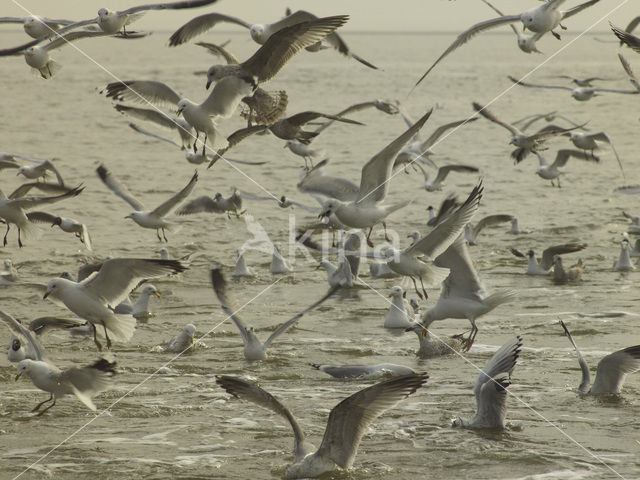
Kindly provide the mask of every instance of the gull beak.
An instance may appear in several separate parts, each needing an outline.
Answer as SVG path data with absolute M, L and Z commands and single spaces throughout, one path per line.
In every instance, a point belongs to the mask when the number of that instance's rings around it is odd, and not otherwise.
M 15 377 L 15 380 L 13 381 L 18 381 L 22 374 L 22 372 L 18 373 Z
M 403 331 L 407 332 L 412 331 L 415 329 L 413 328 L 415 327 L 411 326 L 404 329 L 406 330 Z
M 392 297 L 394 296 L 394 293 L 391 293 L 387 296 Z
M 50 295 L 51 291 L 47 290 L 44 294 L 43 296 L 43 300 L 44 300 Z
M 161 296 L 160 292 L 156 290 L 156 291 L 153 292 L 153 295 L 158 298 L 162 297 Z
M 320 264 L 318 264 L 315 268 L 315 270 L 319 270 L 320 269 L 322 265 Z
M 423 329 L 421 334 L 423 338 L 426 338 L 427 334 L 427 330 L 425 329 Z
M 210 81 L 212 80 L 207 80 L 206 85 L 206 89 L 208 90 L 212 82 Z

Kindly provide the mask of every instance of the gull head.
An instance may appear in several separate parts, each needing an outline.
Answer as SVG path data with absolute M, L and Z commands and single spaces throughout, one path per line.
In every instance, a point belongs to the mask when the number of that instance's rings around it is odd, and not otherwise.
M 210 85 L 214 82 L 220 79 L 222 74 L 222 70 L 221 69 L 214 65 L 209 68 L 207 72 L 207 76 L 206 89 L 209 89 Z
M 149 296 L 152 295 L 158 298 L 160 298 L 160 293 L 155 286 L 151 285 L 146 285 L 148 286 L 145 286 L 141 293 L 141 295 L 145 295 Z
M 406 297 L 406 291 L 405 293 L 401 286 L 394 286 L 390 289 L 391 291 L 388 297 Z
M 23 24 L 24 29 L 25 28 L 28 28 L 32 26 L 35 23 L 40 21 L 39 17 L 31 15 L 26 18 Z
M 12 341 L 11 346 L 11 350 L 13 350 L 15 352 L 19 351 L 21 348 L 21 341 L 17 338 L 16 338 Z
M 185 99 L 182 99 L 178 102 L 177 107 L 177 111 L 176 113 L 179 117 L 183 112 L 186 107 L 187 107 L 189 102 Z
M 159 253 L 161 257 L 161 259 L 169 259 L 169 254 L 168 250 L 164 247 L 163 247 L 156 251 Z
M 191 337 L 195 334 L 196 328 L 193 324 L 186 324 L 182 331 Z
M 335 210 L 338 206 L 338 202 L 334 199 L 330 199 L 325 202 L 322 207 L 322 210 L 318 217 L 322 220 L 323 223 L 328 223 L 330 215 L 335 212 Z
M 392 260 L 399 261 L 399 254 L 400 252 L 391 246 L 385 246 L 381 252 L 384 258 L 388 260 Z
M 4 262 L 4 266 L 7 270 L 11 269 L 12 265 L 12 263 L 11 259 L 5 259 Z
M 415 243 L 420 237 L 420 232 L 416 231 L 412 231 L 407 237 L 412 239 L 412 243 Z M 433 207 L 429 207 L 432 209 L 433 211 Z
M 52 228 L 57 225 L 57 226 L 61 226 L 62 220 L 62 218 L 60 217 L 56 217 L 51 225 L 51 229 Z
M 557 266 L 558 268 L 562 268 L 562 260 L 560 256 L 559 255 L 555 255 L 553 258 L 553 263 L 554 267 Z
M 257 43 L 262 44 L 266 41 L 265 34 L 265 30 L 264 26 L 259 24 L 256 24 L 251 26 L 250 30 L 250 34 L 253 40 Z
M 98 17 L 101 19 L 108 17 L 114 13 L 105 8 L 100 8 L 98 11 Z
M 280 253 L 281 251 L 281 243 L 279 242 L 274 242 L 273 244 L 274 252 L 276 252 Z
M 17 374 L 15 378 L 16 382 L 21 376 L 23 374 L 26 372 L 28 374 L 30 370 L 31 365 L 33 361 L 29 359 L 25 359 L 25 360 L 20 361 L 17 366 Z
M 463 427 L 464 425 L 462 418 L 458 417 L 457 417 L 452 420 L 452 426 L 455 427 Z
M 43 296 L 43 300 L 53 294 L 55 296 L 59 290 L 63 287 L 64 283 L 62 282 L 69 282 L 66 280 L 58 277 L 50 280 L 47 285 L 46 290 Z
M 134 220 L 136 223 L 139 220 L 144 212 L 141 212 L 135 211 L 128 214 L 124 217 L 125 219 L 128 218 Z
M 527 252 L 527 256 L 530 258 L 535 258 L 535 254 L 533 250 L 531 249 Z

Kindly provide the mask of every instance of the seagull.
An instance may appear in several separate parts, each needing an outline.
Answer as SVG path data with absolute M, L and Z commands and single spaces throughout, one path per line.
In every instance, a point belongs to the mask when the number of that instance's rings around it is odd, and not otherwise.
M 420 164 L 416 164 L 423 174 L 424 178 L 424 187 L 426 191 L 431 192 L 441 190 L 443 186 L 443 182 L 450 172 L 460 172 L 475 173 L 479 172 L 479 168 L 466 165 L 446 165 L 438 168 L 436 176 L 433 180 L 429 180 L 429 175 Z
M 640 345 L 631 346 L 613 353 L 606 356 L 598 363 L 596 377 L 592 385 L 590 387 L 590 375 L 589 368 L 582 356 L 564 322 L 560 320 L 560 323 L 575 350 L 582 373 L 582 379 L 578 389 L 580 393 L 587 394 L 619 394 L 627 374 L 636 373 L 640 368 Z
M 514 217 L 508 214 L 497 214 L 483 217 L 478 223 L 472 226 L 471 223 L 467 223 L 464 227 L 464 235 L 465 239 L 469 245 L 476 245 L 477 237 L 484 228 L 493 226 L 512 221 Z
M 452 425 L 466 428 L 485 429 L 505 429 L 507 387 L 511 384 L 510 378 L 521 351 L 522 343 L 522 337 L 518 336 L 506 342 L 487 362 L 478 376 L 474 386 L 474 392 L 477 407 L 475 416 L 471 418 L 456 418 Z M 506 374 L 509 378 L 500 376 Z
M 341 365 L 337 366 L 329 365 L 310 364 L 310 366 L 335 378 L 343 379 L 358 378 L 358 379 L 384 376 L 397 377 L 416 373 L 413 369 L 401 365 L 385 363 L 373 365 Z
M 197 104 L 182 96 L 170 86 L 160 81 L 138 80 L 132 80 L 113 82 L 108 84 L 103 91 L 107 97 L 119 101 L 131 101 L 141 103 L 153 103 L 161 105 L 171 105 L 177 107 L 176 112 L 178 116 L 183 115 L 184 119 L 196 132 L 195 139 L 192 135 L 194 151 L 197 152 L 197 144 L 200 133 L 204 134 L 204 139 L 201 143 L 203 155 L 205 152 L 207 140 L 214 149 L 219 146 L 216 141 L 218 133 L 213 119 L 219 117 L 228 118 L 234 113 L 241 100 L 252 92 L 253 86 L 244 79 L 239 77 L 228 77 L 217 83 L 207 98 L 202 103 Z
M 427 381 L 428 374 L 410 374 L 377 383 L 358 392 L 343 400 L 331 410 L 321 445 L 318 449 L 306 440 L 304 432 L 289 409 L 273 396 L 258 386 L 235 377 L 227 376 L 217 376 L 216 382 L 229 393 L 236 397 L 256 404 L 286 419 L 292 427 L 294 435 L 294 456 L 293 463 L 287 469 L 284 475 L 284 479 L 294 479 L 316 477 L 334 470 L 337 466 L 347 470 L 352 466 L 362 437 L 370 424 L 383 413 L 413 393 Z
M 8 195 L 8 199 L 15 199 L 23 197 L 33 189 L 52 195 L 67 193 L 74 189 L 69 187 L 61 185 L 57 183 L 50 183 L 37 181 L 35 182 L 28 182 L 21 185 Z
M 13 265 L 12 259 L 5 259 L 3 263 L 4 270 L 0 271 L 0 285 L 12 284 L 18 281 L 19 279 L 18 269 Z
M 206 88 L 225 77 L 230 76 L 247 81 L 255 88 L 260 84 L 273 78 L 292 57 L 306 47 L 318 42 L 348 21 L 348 14 L 330 17 L 320 18 L 295 24 L 284 28 L 276 32 L 247 60 L 239 64 L 223 65 L 214 65 L 208 69 Z
M 428 329 L 418 322 L 413 322 L 410 326 L 405 329 L 405 332 L 413 331 L 417 334 L 419 341 L 419 348 L 415 354 L 420 358 L 430 358 L 455 353 L 461 350 L 464 344 L 464 340 L 461 335 L 456 335 L 452 337 L 441 337 L 433 339 Z
M 386 225 L 384 220 L 388 215 L 411 203 L 406 201 L 401 203 L 387 206 L 378 205 L 385 199 L 388 192 L 389 184 L 395 158 L 404 145 L 419 131 L 430 116 L 433 110 L 432 108 L 418 121 L 401 135 L 368 161 L 362 168 L 360 186 L 357 200 L 348 203 L 335 199 L 327 200 L 323 205 L 323 211 L 320 216 L 329 217 L 333 212 L 340 222 L 352 228 L 370 228 L 366 238 L 369 246 L 373 246 L 370 237 L 374 225 L 382 221 L 386 233 Z
M 33 232 L 35 228 L 29 220 L 24 210 L 34 208 L 43 205 L 52 203 L 79 195 L 85 188 L 79 185 L 65 193 L 56 196 L 44 197 L 21 197 L 14 199 L 7 198 L 1 190 L 0 193 L 0 216 L 5 222 L 7 226 L 6 232 L 3 241 L 3 245 L 7 246 L 7 236 L 9 232 L 11 224 L 16 224 L 18 231 L 18 245 L 22 248 L 21 233 L 23 232 L 27 235 Z
M 36 338 L 13 317 L 0 309 L 0 317 L 15 335 L 17 343 L 22 343 L 26 356 L 20 360 L 17 366 L 16 382 L 24 374 L 30 377 L 35 387 L 50 393 L 50 397 L 36 406 L 31 412 L 38 411 L 44 404 L 53 401 L 51 405 L 39 412 L 38 416 L 42 415 L 56 404 L 57 399 L 65 395 L 74 394 L 89 408 L 93 411 L 97 410 L 91 398 L 111 386 L 111 379 L 115 374 L 115 362 L 110 362 L 104 358 L 87 367 L 74 367 L 64 370 L 58 368 L 46 358 L 44 349 Z
M 557 185 L 560 189 L 560 175 L 565 173 L 561 168 L 565 166 L 570 157 L 588 161 L 599 162 L 600 158 L 592 154 L 588 154 L 583 151 L 570 149 L 561 149 L 556 152 L 556 156 L 552 164 L 548 164 L 539 152 L 535 152 L 539 161 L 539 165 L 536 170 L 536 174 L 542 178 L 551 181 L 551 185 L 554 185 L 553 180 L 557 178 Z
M 232 276 L 235 277 L 254 277 L 255 275 L 252 270 L 251 270 L 246 266 L 244 256 L 244 251 L 241 247 L 236 250 L 237 257 L 234 269 Z
M 322 169 L 328 162 L 328 158 L 317 164 L 307 172 L 304 175 L 297 185 L 297 189 L 302 193 L 316 194 L 335 199 L 344 202 L 351 202 L 357 200 L 360 194 L 360 186 L 348 179 L 341 177 L 326 175 Z
M 550 138 L 568 132 L 574 128 L 564 129 L 558 128 L 541 131 L 531 135 L 527 135 L 514 126 L 499 119 L 490 111 L 485 107 L 476 102 L 472 102 L 473 107 L 478 113 L 494 123 L 499 125 L 506 129 L 511 133 L 512 137 L 508 144 L 518 147 L 511 152 L 511 156 L 515 161 L 516 164 L 523 160 L 530 152 L 534 153 L 543 148 L 544 142 Z
M 623 215 L 632 222 L 628 227 L 627 230 L 630 233 L 640 233 L 640 216 L 634 216 L 624 211 L 623 210 Z
M 47 223 L 52 226 L 50 227 L 59 226 L 61 230 L 67 233 L 73 233 L 85 246 L 90 251 L 92 251 L 92 245 L 88 230 L 85 225 L 70 218 L 62 217 L 40 211 L 35 211 L 26 213 L 28 220 L 35 223 Z
M 7 353 L 8 360 L 13 363 L 17 363 L 25 359 L 37 360 L 42 357 L 43 348 L 40 344 L 38 340 L 33 337 L 30 330 L 24 327 L 21 322 L 9 314 L 0 309 L 0 319 L 7 325 L 11 332 L 9 347 Z
M 597 81 L 606 81 L 610 79 L 598 77 L 591 77 L 579 78 L 573 77 L 569 75 L 557 75 L 558 78 L 570 79 L 572 83 L 573 83 L 579 87 L 593 87 L 592 82 Z
M 562 258 L 557 254 L 553 259 L 553 279 L 555 283 L 561 283 L 576 282 L 581 280 L 584 265 L 581 259 L 569 268 L 565 270 L 562 262 Z
M 93 24 L 97 24 L 101 30 L 101 33 L 111 35 L 118 33 L 122 30 L 125 35 L 131 35 L 131 32 L 126 33 L 126 27 L 141 18 L 147 10 L 164 10 L 171 9 L 173 10 L 202 7 L 215 2 L 218 0 L 186 0 L 176 2 L 149 4 L 136 6 L 120 11 L 112 11 L 105 8 L 99 8 L 97 17 L 72 23 L 57 32 L 57 34 L 73 29 Z M 49 34 L 46 38 L 53 36 L 53 34 Z
M 446 250 L 435 259 L 434 264 L 438 267 L 450 269 L 449 274 L 444 281 L 440 295 L 436 303 L 433 307 L 422 314 L 420 323 L 427 329 L 433 321 L 451 318 L 467 318 L 471 324 L 472 330 L 466 342 L 466 350 L 470 350 L 478 331 L 475 320 L 498 306 L 511 300 L 518 294 L 513 290 L 504 290 L 488 295 L 472 263 L 466 241 L 461 234 Z
M 146 211 L 144 205 L 131 194 L 127 187 L 120 183 L 118 179 L 114 177 L 108 169 L 102 164 L 95 170 L 102 181 L 113 193 L 127 202 L 135 210 L 124 217 L 131 219 L 143 228 L 155 229 L 159 240 L 162 241 L 162 237 L 160 237 L 160 230 L 166 243 L 167 240 L 164 228 L 168 228 L 172 225 L 163 218 L 175 208 L 175 207 L 189 195 L 194 188 L 198 178 L 197 170 L 194 174 L 186 186 L 167 200 L 151 211 Z
M 529 275 L 545 275 L 549 274 L 553 266 L 554 258 L 555 256 L 580 251 L 587 247 L 587 244 L 583 243 L 568 243 L 566 244 L 554 245 L 543 250 L 541 259 L 537 261 L 534 251 L 530 249 L 526 255 L 520 251 L 514 248 L 510 249 L 511 253 L 516 256 L 522 258 L 528 258 L 527 273 Z
M 528 29 L 535 33 L 543 34 L 550 31 L 556 38 L 560 39 L 560 35 L 552 30 L 560 25 L 563 28 L 560 22 L 564 19 L 568 18 L 578 13 L 584 9 L 597 3 L 600 0 L 591 0 L 565 11 L 560 11 L 559 8 L 566 0 L 551 0 L 535 8 L 526 11 L 521 14 L 502 16 L 475 24 L 460 34 L 452 44 L 444 51 L 415 84 L 414 88 L 425 78 L 436 65 L 450 53 L 467 42 L 475 35 L 485 30 L 504 24 L 510 24 L 516 22 L 521 21 L 524 29 Z
M 298 140 L 294 139 L 295 140 L 287 140 L 283 148 L 287 148 L 293 153 L 304 158 L 306 167 L 308 161 L 313 168 L 313 159 L 320 157 L 326 157 L 325 151 L 311 148 L 308 144 L 303 143 Z
M 222 214 L 227 213 L 228 217 L 232 214 L 238 217 L 246 211 L 242 209 L 242 198 L 236 189 L 234 188 L 231 195 L 227 198 L 224 198 L 221 193 L 216 193 L 214 198 L 205 195 L 196 198 L 186 203 L 177 211 L 177 215 L 186 215 L 204 212 L 211 213 L 218 213 Z
M 281 246 L 280 242 L 273 242 L 273 249 L 272 258 L 269 270 L 271 274 L 282 274 L 289 273 L 290 269 L 287 265 L 281 253 Z
M 625 174 L 621 161 L 610 137 L 605 132 L 593 133 L 571 132 L 567 132 L 563 134 L 563 136 L 568 136 L 575 147 L 585 151 L 589 150 L 593 158 L 593 151 L 598 148 L 597 142 L 599 141 L 608 143 L 615 155 L 624 178 Z
M 633 35 L 621 29 L 610 24 L 611 28 L 614 33 L 620 40 L 621 44 L 625 44 L 633 50 L 638 53 L 640 53 L 640 38 Z
M 413 323 L 413 313 L 408 301 L 406 301 L 406 292 L 399 286 L 393 286 L 389 295 L 393 299 L 388 312 L 385 317 L 384 328 L 406 328 Z
M 31 321 L 28 328 L 38 336 L 42 336 L 47 332 L 56 328 L 61 329 L 69 330 L 75 327 L 79 327 L 84 325 L 78 318 L 70 318 L 52 317 L 48 316 L 46 317 L 40 317 Z
M 26 165 L 20 166 L 17 171 L 17 175 L 23 175 L 25 178 L 32 179 L 46 178 L 47 172 L 52 171 L 55 175 L 60 186 L 64 186 L 64 182 L 59 172 L 54 165 L 50 160 L 46 159 L 36 165 L 32 166 Z
M 508 229 L 507 233 L 515 235 L 518 235 L 522 233 L 527 233 L 520 230 L 518 223 L 518 220 L 515 216 L 511 221 L 511 225 L 509 231 Z
M 163 351 L 165 352 L 178 353 L 183 353 L 194 344 L 194 335 L 197 328 L 192 324 L 187 324 L 179 334 L 171 339 L 166 346 Z
M 618 54 L 618 56 L 631 84 L 635 88 L 640 92 L 640 82 L 633 72 L 629 63 L 626 59 L 622 54 Z
M 377 262 L 370 262 L 369 265 L 369 274 L 371 278 L 395 278 L 399 276 L 397 273 L 390 269 L 387 263 Z
M 621 247 L 620 253 L 618 259 L 614 261 L 613 266 L 613 271 L 628 271 L 635 270 L 635 267 L 631 261 L 631 257 L 630 256 L 631 250 L 629 242 L 627 240 L 623 240 L 620 245 Z
M 275 34 L 287 28 L 293 27 L 301 23 L 309 23 L 320 19 L 308 11 L 299 10 L 271 24 L 251 24 L 239 18 L 215 13 L 202 15 L 191 20 L 174 32 L 169 39 L 169 46 L 179 45 L 208 30 L 217 24 L 223 22 L 239 25 L 249 29 L 251 37 L 257 44 L 264 45 Z M 353 58 L 368 67 L 374 69 L 378 68 L 352 52 L 337 33 L 331 32 L 323 40 L 345 56 Z M 320 38 L 302 47 L 310 51 L 316 51 L 320 49 L 315 45 L 324 38 Z
M 227 290 L 227 282 L 219 269 L 212 269 L 210 273 L 212 285 L 224 313 L 230 317 L 242 335 L 244 346 L 244 353 L 245 359 L 249 361 L 264 360 L 267 358 L 267 349 L 276 338 L 294 325 L 303 316 L 320 305 L 335 293 L 340 287 L 333 287 L 322 297 L 304 310 L 282 324 L 270 335 L 264 343 L 260 342 L 256 335 L 252 326 L 248 326 L 237 314 L 237 309 L 234 304 L 234 300 L 229 294 Z
M 133 107 L 121 104 L 117 104 L 113 106 L 119 112 L 143 120 L 152 122 L 158 125 L 175 131 L 179 134 L 181 141 L 180 150 L 186 150 L 190 148 L 194 137 L 194 131 L 190 124 L 183 118 L 170 116 L 156 109 L 149 109 Z M 129 123 L 130 127 L 136 129 L 131 125 L 136 125 Z
M 551 85 L 543 85 L 527 83 L 510 76 L 507 77 L 515 84 L 526 87 L 549 89 L 557 89 L 570 91 L 573 98 L 578 101 L 587 101 L 596 96 L 601 92 L 628 94 L 639 94 L 639 90 L 627 90 L 611 89 L 596 87 L 578 87 L 574 88 L 565 86 Z
M 353 278 L 349 263 L 344 257 L 338 261 L 337 266 L 324 259 L 320 261 L 319 267 L 324 267 L 327 272 L 329 286 L 332 287 L 339 286 L 337 287 L 351 288 L 353 285 Z
M 27 64 L 40 74 L 43 79 L 49 79 L 63 67 L 50 57 L 49 51 L 71 44 L 74 41 L 86 38 L 103 37 L 109 35 L 101 31 L 85 30 L 80 30 L 74 31 L 61 35 L 63 30 L 68 30 L 71 24 L 47 36 L 16 47 L 0 50 L 0 56 L 8 56 L 23 55 Z M 55 39 L 47 43 L 38 44 L 55 34 Z M 130 39 L 139 38 L 140 35 L 129 36 Z
M 421 299 L 423 296 L 418 290 L 415 277 L 420 278 L 424 299 L 428 297 L 424 285 L 425 278 L 429 284 L 435 284 L 441 282 L 448 274 L 447 269 L 438 266 L 433 262 L 439 255 L 446 251 L 461 233 L 464 227 L 477 212 L 483 191 L 481 181 L 472 191 L 465 202 L 426 235 L 415 241 L 409 246 L 402 250 L 397 250 L 390 246 L 383 251 L 390 269 L 401 275 L 408 276 L 412 279 L 416 293 Z
M 58 19 L 51 19 L 34 15 L 30 15 L 26 17 L 0 17 L 0 23 L 22 23 L 25 32 L 34 39 L 38 39 L 49 34 L 53 31 L 57 30 L 64 26 L 74 23 L 72 20 Z
M 139 321 L 149 319 L 155 315 L 149 311 L 149 302 L 151 295 L 160 298 L 160 293 L 154 285 L 149 284 L 144 286 L 138 298 L 135 303 L 128 305 L 122 303 L 114 308 L 114 313 L 122 315 L 130 315 Z
M 587 128 L 576 123 L 571 120 L 564 115 L 560 114 L 556 111 L 551 112 L 528 115 L 516 121 L 512 122 L 512 125 L 515 126 L 521 123 L 525 123 L 521 126 L 522 131 L 526 131 L 532 124 L 538 121 L 543 119 L 548 122 L 552 122 L 557 118 L 565 121 L 577 129 L 588 130 Z
M 522 35 L 512 23 L 510 23 L 510 26 L 517 38 L 517 43 L 520 50 L 526 53 L 544 53 L 537 49 L 536 42 L 547 32 L 536 33 L 532 35 L 528 36 Z M 502 12 L 493 5 L 486 0 L 481 0 L 500 16 L 505 16 Z
M 108 332 L 116 339 L 126 341 L 131 339 L 136 323 L 135 317 L 129 316 L 116 316 L 112 308 L 120 303 L 142 279 L 153 278 L 169 274 L 177 274 L 187 269 L 180 261 L 171 260 L 126 258 L 112 258 L 104 262 L 98 272 L 77 283 L 73 281 L 61 278 L 53 278 L 48 282 L 43 299 L 50 298 L 61 303 L 79 317 L 91 322 L 95 344 L 100 351 L 102 347 L 96 336 L 96 325 L 103 326 L 108 349 L 112 345 Z

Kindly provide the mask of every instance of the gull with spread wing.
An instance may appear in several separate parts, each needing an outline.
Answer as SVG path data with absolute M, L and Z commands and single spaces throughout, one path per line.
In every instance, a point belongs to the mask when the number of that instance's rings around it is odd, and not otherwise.
M 590 0 L 566 11 L 558 10 L 566 0 L 550 0 L 537 7 L 516 15 L 507 15 L 477 23 L 458 35 L 456 39 L 438 58 L 421 77 L 417 82 L 414 88 L 424 79 L 437 64 L 449 54 L 468 41 L 477 34 L 488 29 L 505 24 L 509 24 L 521 21 L 524 29 L 528 29 L 535 33 L 542 34 L 550 31 L 556 38 L 560 39 L 560 35 L 552 30 L 559 26 L 566 28 L 561 25 L 561 21 L 578 13 L 584 9 L 597 3 L 600 0 Z
M 51 19 L 34 15 L 30 15 L 26 17 L 0 17 L 0 23 L 18 23 L 22 24 L 25 32 L 34 39 L 38 39 L 60 29 L 61 27 L 75 23 L 74 21 L 62 19 Z
M 263 360 L 267 358 L 267 349 L 276 338 L 294 325 L 303 316 L 320 305 L 335 293 L 341 287 L 337 286 L 332 287 L 323 297 L 278 327 L 267 339 L 264 343 L 260 342 L 256 335 L 252 326 L 248 326 L 238 315 L 234 300 L 230 295 L 228 291 L 228 285 L 224 277 L 219 269 L 212 269 L 210 273 L 212 285 L 224 313 L 230 317 L 242 335 L 244 346 L 243 352 L 246 360 L 252 361 L 259 360 Z
M 623 30 L 610 24 L 611 28 L 614 33 L 620 40 L 621 44 L 625 44 L 633 50 L 638 53 L 640 53 L 640 37 L 635 36 L 626 31 Z
M 478 376 L 474 386 L 474 393 L 476 400 L 476 414 L 471 418 L 456 418 L 452 425 L 468 428 L 505 429 L 507 388 L 511 385 L 510 378 L 522 348 L 522 337 L 518 336 L 506 342 L 487 362 Z M 506 374 L 509 378 L 501 376 Z
M 434 179 L 431 181 L 429 175 L 421 164 L 416 164 L 423 174 L 424 180 L 424 187 L 426 191 L 431 192 L 441 190 L 444 184 L 444 181 L 450 172 L 457 172 L 476 173 L 480 170 L 476 167 L 465 165 L 445 165 L 438 168 L 437 173 Z
M 640 345 L 631 346 L 613 353 L 606 356 L 598 363 L 596 377 L 593 383 L 590 386 L 590 371 L 571 335 L 563 321 L 559 321 L 575 350 L 582 373 L 582 377 L 581 382 L 578 388 L 579 392 L 585 394 L 619 394 L 627 375 L 640 370 Z
M 544 53 L 537 49 L 536 42 L 547 32 L 536 33 L 529 36 L 522 35 L 512 23 L 509 24 L 517 39 L 517 44 L 521 51 L 528 53 Z M 481 0 L 500 16 L 504 16 L 504 14 L 496 7 L 486 0 Z
M 560 189 L 560 175 L 566 172 L 559 169 L 564 167 L 570 158 L 575 158 L 587 161 L 599 162 L 600 158 L 592 154 L 588 154 L 583 151 L 570 149 L 561 149 L 556 152 L 556 156 L 553 163 L 549 164 L 546 161 L 539 152 L 535 152 L 539 161 L 539 165 L 536 170 L 536 174 L 542 178 L 550 181 L 552 186 L 554 185 L 554 179 L 557 179 L 557 185 Z
M 507 76 L 514 84 L 531 88 L 556 89 L 570 91 L 573 98 L 578 101 L 587 101 L 596 96 L 601 92 L 617 93 L 624 94 L 639 94 L 639 90 L 626 90 L 612 89 L 597 87 L 578 87 L 574 88 L 566 86 L 552 85 L 543 85 L 524 82 L 511 76 Z
M 464 233 L 465 239 L 469 245 L 476 245 L 476 241 L 478 236 L 484 228 L 490 227 L 504 223 L 513 221 L 514 217 L 513 215 L 505 214 L 496 214 L 483 217 L 477 224 L 473 225 L 469 222 L 464 227 Z
M 531 248 L 526 255 L 520 251 L 514 248 L 509 249 L 512 254 L 520 258 L 527 258 L 528 262 L 526 274 L 531 275 L 546 275 L 550 273 L 555 256 L 580 251 L 587 247 L 587 244 L 583 243 L 566 243 L 568 244 L 555 245 L 547 248 L 542 252 L 542 256 L 540 260 L 536 259 L 534 251 Z
M 354 462 L 359 444 L 367 428 L 377 417 L 409 396 L 427 382 L 428 374 L 410 374 L 377 383 L 358 392 L 343 400 L 331 410 L 321 445 L 318 449 L 306 440 L 304 432 L 289 409 L 273 396 L 255 384 L 247 382 L 237 377 L 225 376 L 217 376 L 216 382 L 229 393 L 236 397 L 256 404 L 286 419 L 292 428 L 294 436 L 294 461 L 287 469 L 284 475 L 285 479 L 313 478 L 332 471 L 337 467 L 349 469 Z
M 379 205 L 385 198 L 388 192 L 395 158 L 399 152 L 429 118 L 433 110 L 431 109 L 417 122 L 368 161 L 362 168 L 360 186 L 357 200 L 348 203 L 335 199 L 327 200 L 323 205 L 323 211 L 320 216 L 329 217 L 333 212 L 340 222 L 352 228 L 370 228 L 366 238 L 369 246 L 373 246 L 370 237 L 374 225 L 381 221 L 386 232 L 386 225 L 384 220 L 388 215 L 411 203 L 407 201 L 398 204 L 386 206 Z
M 111 173 L 104 165 L 101 165 L 95 170 L 102 181 L 113 193 L 127 202 L 135 210 L 124 217 L 131 219 L 143 228 L 155 229 L 158 239 L 168 241 L 166 237 L 165 230 L 170 228 L 171 224 L 164 219 L 165 216 L 175 209 L 180 202 L 187 198 L 194 188 L 198 178 L 197 170 L 185 187 L 154 209 L 150 211 L 146 211 L 144 205 L 132 195 L 130 191 L 116 178 Z M 159 236 L 161 230 L 163 237 Z
M 87 226 L 73 219 L 54 215 L 46 212 L 38 211 L 28 212 L 27 217 L 31 222 L 38 223 L 47 223 L 52 226 L 50 227 L 59 226 L 61 230 L 67 233 L 73 233 L 85 246 L 90 252 L 92 249 L 92 245 Z

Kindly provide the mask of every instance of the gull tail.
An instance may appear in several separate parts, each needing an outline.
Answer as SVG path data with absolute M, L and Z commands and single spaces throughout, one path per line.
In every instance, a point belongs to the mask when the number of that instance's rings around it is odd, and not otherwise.
M 108 332 L 113 339 L 121 341 L 128 341 L 132 338 L 136 325 L 136 319 L 130 315 L 120 315 L 118 316 L 114 315 L 106 319 L 105 320 L 105 325 Z
M 386 206 L 384 208 L 387 216 L 396 211 L 402 208 L 403 208 L 411 203 L 411 200 L 410 200 L 398 204 Z
M 38 70 L 43 79 L 50 79 L 58 71 L 63 67 L 58 63 L 53 60 L 49 60 L 46 65 Z
M 487 312 L 492 310 L 504 303 L 511 301 L 518 293 L 514 290 L 504 290 L 490 295 L 483 300 L 488 309 Z

